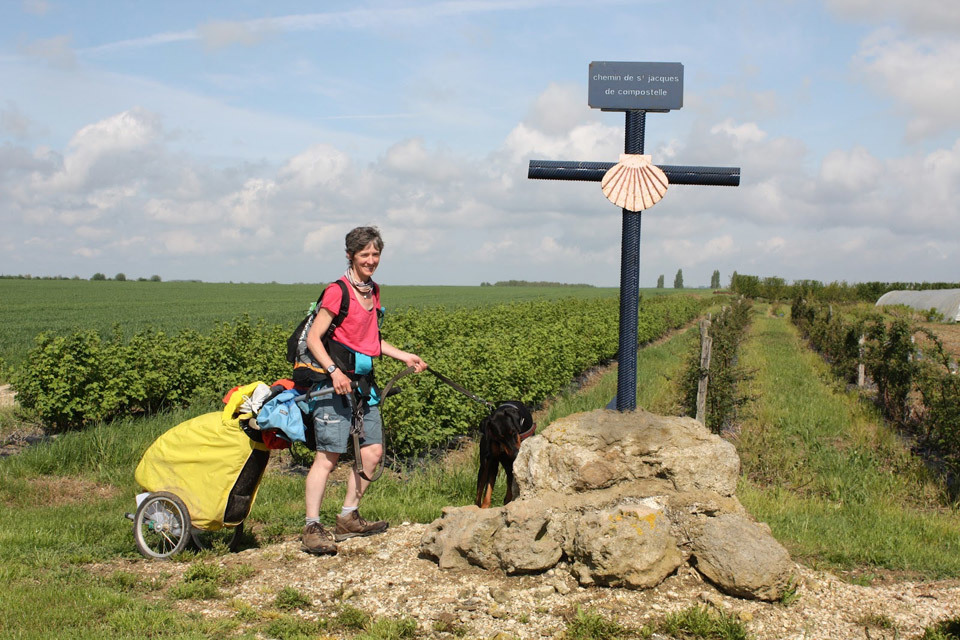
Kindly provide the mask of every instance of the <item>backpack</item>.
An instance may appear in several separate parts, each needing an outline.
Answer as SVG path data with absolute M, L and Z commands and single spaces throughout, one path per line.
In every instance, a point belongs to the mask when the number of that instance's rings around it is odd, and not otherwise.
M 287 339 L 287 361 L 293 364 L 297 363 L 298 359 L 307 352 L 306 339 L 308 332 L 320 309 L 326 287 L 318 299 L 311 306 L 307 314 Z M 336 282 L 341 290 L 341 303 L 337 314 L 332 321 L 324 337 L 329 338 L 346 317 L 348 312 L 350 303 L 349 292 L 345 283 L 339 278 Z

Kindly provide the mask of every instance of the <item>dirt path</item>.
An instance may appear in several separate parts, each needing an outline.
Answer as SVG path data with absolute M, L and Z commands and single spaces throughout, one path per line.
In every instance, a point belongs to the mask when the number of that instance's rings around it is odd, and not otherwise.
M 914 638 L 936 622 L 960 615 L 960 581 L 902 582 L 869 587 L 847 584 L 836 576 L 797 565 L 798 598 L 788 606 L 735 599 L 721 594 L 686 565 L 657 588 L 644 591 L 579 586 L 564 564 L 542 575 L 508 577 L 496 570 L 440 570 L 436 563 L 418 557 L 420 540 L 426 525 L 404 523 L 379 536 L 344 541 L 337 556 L 317 557 L 300 552 L 298 539 L 290 538 L 278 543 L 206 561 L 232 568 L 242 565 L 248 578 L 222 589 L 222 597 L 214 600 L 171 600 L 178 610 L 216 618 L 234 618 L 240 605 L 254 609 L 256 616 L 245 615 L 245 625 L 256 626 L 280 614 L 273 602 L 282 588 L 291 586 L 313 603 L 291 614 L 305 619 L 334 618 L 345 604 L 376 617 L 413 617 L 418 623 L 417 637 L 454 638 L 555 638 L 579 608 L 596 612 L 623 625 L 637 628 L 693 606 L 707 606 L 738 617 L 756 640 L 812 639 L 847 640 L 870 638 Z M 145 596 L 152 600 L 171 601 L 166 591 L 180 582 L 190 564 L 140 560 L 120 560 L 89 567 L 96 573 L 108 576 L 120 570 L 135 574 L 160 587 Z
M 15 400 L 16 394 L 9 384 L 0 385 L 0 408 L 7 407 L 11 407 L 17 405 Z

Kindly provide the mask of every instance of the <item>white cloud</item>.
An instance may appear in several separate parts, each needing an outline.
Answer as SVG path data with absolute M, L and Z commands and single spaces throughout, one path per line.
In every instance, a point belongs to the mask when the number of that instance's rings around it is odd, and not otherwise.
M 838 14 L 847 18 L 868 22 L 887 19 L 897 20 L 912 30 L 923 32 L 960 32 L 960 5 L 954 0 L 924 0 L 917 2 L 905 2 L 901 0 L 825 0 L 826 6 Z
M 349 157 L 341 151 L 327 144 L 317 144 L 292 158 L 279 173 L 278 180 L 287 185 L 306 191 L 317 189 L 331 188 L 343 185 L 351 164 Z
M 836 150 L 829 153 L 822 161 L 819 176 L 822 183 L 827 187 L 835 187 L 844 194 L 850 196 L 861 195 L 878 187 L 878 181 L 883 171 L 882 163 L 862 147 L 856 147 L 850 151 Z
M 916 140 L 960 128 L 960 40 L 945 37 L 901 38 L 891 29 L 882 29 L 873 34 L 863 42 L 855 63 L 873 85 L 896 101 L 909 117 L 906 132 L 908 139 Z
M 135 181 L 142 168 L 138 163 L 130 163 L 137 152 L 143 150 L 160 138 L 159 118 L 143 109 L 135 108 L 82 128 L 71 140 L 61 166 L 53 173 L 35 172 L 32 177 L 30 188 L 38 192 L 76 190 L 82 187 L 98 187 L 102 185 L 114 185 L 123 179 Z
M 0 108 L 0 134 L 5 133 L 10 135 L 18 139 L 24 139 L 30 137 L 37 128 L 36 124 L 24 113 L 20 109 L 13 101 L 7 100 L 4 106 Z
M 308 254 L 321 255 L 335 253 L 342 253 L 343 248 L 342 243 L 343 239 L 350 227 L 343 225 L 325 225 L 305 233 L 302 244 L 302 250 Z M 337 248 L 342 251 L 337 252 Z
M 216 246 L 215 244 L 208 242 L 203 242 L 197 234 L 183 230 L 174 230 L 160 234 L 159 239 L 161 246 L 165 249 L 167 253 L 174 255 L 203 255 L 208 253 L 212 253 Z
M 585 122 L 590 112 L 583 107 L 583 89 L 580 85 L 550 83 L 546 89 L 537 96 L 529 112 L 523 122 L 529 127 L 549 135 L 562 136 L 579 125 Z
M 710 134 L 724 134 L 730 137 L 733 141 L 733 146 L 738 149 L 742 149 L 746 145 L 762 142 L 767 136 L 766 132 L 762 131 L 756 123 L 750 122 L 735 124 L 732 117 L 714 126 L 710 130 Z

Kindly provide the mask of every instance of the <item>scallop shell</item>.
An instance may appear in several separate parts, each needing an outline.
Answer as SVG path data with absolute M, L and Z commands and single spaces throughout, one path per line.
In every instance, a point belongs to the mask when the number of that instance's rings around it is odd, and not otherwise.
M 620 161 L 605 173 L 601 183 L 604 195 L 613 203 L 624 209 L 635 212 L 650 208 L 662 199 L 667 190 L 669 182 L 663 171 L 651 163 L 651 155 L 621 154 Z

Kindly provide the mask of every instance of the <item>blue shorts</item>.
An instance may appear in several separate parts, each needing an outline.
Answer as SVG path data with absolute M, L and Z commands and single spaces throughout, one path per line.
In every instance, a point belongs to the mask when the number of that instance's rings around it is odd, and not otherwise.
M 345 453 L 348 447 L 352 417 L 352 409 L 348 396 L 334 393 L 317 399 L 313 405 L 312 416 L 316 440 L 316 451 L 335 453 Z M 379 406 L 365 406 L 363 420 L 363 435 L 360 440 L 360 447 L 383 443 L 382 424 Z

